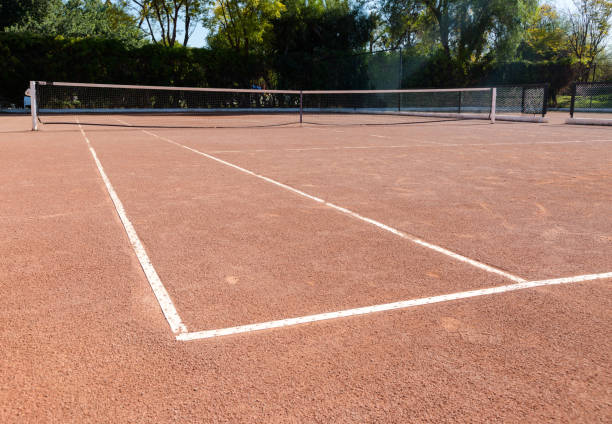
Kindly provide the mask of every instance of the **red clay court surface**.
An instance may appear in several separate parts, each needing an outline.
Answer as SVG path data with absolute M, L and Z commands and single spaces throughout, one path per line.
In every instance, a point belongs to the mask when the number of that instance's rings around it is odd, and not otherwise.
M 267 127 L 265 116 L 249 116 L 250 128 L 197 128 L 198 117 L 86 116 L 46 118 L 67 124 L 46 124 L 35 134 L 27 117 L 0 117 L 0 279 L 1 289 L 0 422 L 466 422 L 612 422 L 612 131 L 608 128 L 545 124 L 474 121 L 420 122 L 408 125 L 316 125 Z M 220 127 L 234 125 L 237 117 L 218 117 Z

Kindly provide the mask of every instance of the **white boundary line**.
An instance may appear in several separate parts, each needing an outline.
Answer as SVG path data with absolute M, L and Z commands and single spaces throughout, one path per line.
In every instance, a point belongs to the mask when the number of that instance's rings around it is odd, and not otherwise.
M 496 274 L 516 282 L 525 282 L 526 280 L 502 270 L 467 257 L 428 242 L 375 220 L 361 215 L 346 208 L 334 204 L 318 197 L 309 194 L 290 186 L 259 174 L 211 155 L 205 153 L 174 141 L 170 139 L 145 130 L 142 131 L 147 134 L 183 148 L 237 170 L 265 181 L 326 206 L 352 217 L 375 226 L 421 246 L 430 249 L 459 261 L 466 263 L 490 273 Z
M 402 149 L 418 147 L 461 147 L 465 146 L 469 147 L 480 146 L 534 146 L 541 145 L 574 144 L 601 142 L 610 142 L 611 140 L 569 140 L 567 141 L 536 142 L 514 143 L 512 142 L 502 143 L 436 143 L 432 142 L 428 143 L 421 143 L 401 145 L 383 145 L 361 146 L 347 146 L 325 147 L 295 148 L 273 149 L 234 150 L 213 150 L 208 153 L 243 153 L 266 152 L 289 151 L 320 151 L 347 150 L 370 149 Z
M 256 331 L 285 327 L 314 322 L 368 314 L 385 311 L 403 309 L 424 305 L 482 296 L 490 295 L 551 285 L 567 284 L 601 279 L 612 278 L 612 272 L 607 273 L 584 275 L 580 276 L 528 282 L 482 289 L 460 292 L 449 294 L 390 303 L 352 309 L 286 319 L 220 329 L 178 334 L 175 338 L 180 341 L 187 341 L 211 338 Z
M 187 332 L 187 328 L 183 323 L 168 293 L 160 279 L 147 254 L 145 249 L 128 217 L 122 204 L 100 162 L 95 151 L 90 142 L 77 117 L 77 121 L 79 128 L 92 155 L 102 179 L 110 196 L 136 255 L 156 298 L 173 333 L 182 333 Z

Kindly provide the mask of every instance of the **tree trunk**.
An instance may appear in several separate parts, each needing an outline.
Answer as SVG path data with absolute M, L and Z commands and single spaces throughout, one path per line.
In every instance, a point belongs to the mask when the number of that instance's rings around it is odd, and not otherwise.
M 184 31 L 185 31 L 183 45 L 184 46 L 186 47 L 188 43 L 190 35 L 189 32 L 191 18 L 190 11 L 190 5 L 191 5 L 189 0 L 185 1 L 185 15 L 184 24 L 185 22 Z

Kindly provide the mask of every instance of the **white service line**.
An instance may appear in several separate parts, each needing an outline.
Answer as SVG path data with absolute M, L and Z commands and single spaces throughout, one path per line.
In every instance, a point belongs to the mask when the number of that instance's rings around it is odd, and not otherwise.
M 598 142 L 610 142 L 611 140 L 575 140 L 563 141 L 535 142 L 517 143 L 513 142 L 501 143 L 443 143 L 434 142 L 400 145 L 385 145 L 363 146 L 347 146 L 325 147 L 288 148 L 282 149 L 264 149 L 242 150 L 218 150 L 210 151 L 210 153 L 242 153 L 265 152 L 292 151 L 323 151 L 346 150 L 373 149 L 404 149 L 418 147 L 459 147 L 466 146 L 470 147 L 479 146 L 526 146 L 558 144 L 574 144 Z
M 545 144 L 567 144 L 586 143 L 598 141 L 609 141 L 607 140 L 569 140 L 567 141 L 548 141 L 534 142 L 536 141 L 519 143 L 513 142 L 484 143 L 446 143 L 430 142 L 429 146 L 430 145 L 434 146 L 453 147 L 470 146 L 468 147 L 479 146 L 535 146 Z
M 147 279 L 156 297 L 166 319 L 173 333 L 182 333 L 187 332 L 187 328 L 183 323 L 168 293 L 160 279 L 148 256 L 144 247 L 127 215 L 123 206 L 91 144 L 77 117 L 77 121 L 79 128 L 92 155 L 102 179 L 111 198 L 131 244 L 144 272 Z
M 601 279 L 612 278 L 612 272 L 608 273 L 585 275 L 580 276 L 537 281 L 525 282 L 515 284 L 448 294 L 397 302 L 332 312 L 272 321 L 213 330 L 177 334 L 176 339 L 180 341 L 187 341 L 211 338 L 236 334 L 285 327 L 314 322 L 368 314 L 385 311 L 403 309 L 424 305 L 482 296 L 497 294 L 543 286 L 575 283 Z
M 273 149 L 264 149 L 242 150 L 213 150 L 208 153 L 243 153 L 266 152 L 293 151 L 323 151 L 338 150 L 361 149 L 382 149 L 397 148 L 418 147 L 421 145 L 413 145 L 409 146 L 403 145 L 396 145 L 392 146 L 348 146 L 326 147 L 319 147 L 297 148 Z M 431 146 L 429 145 L 422 145 L 425 146 Z
M 255 177 L 317 202 L 323 204 L 340 212 L 394 234 L 421 246 L 435 251 L 488 272 L 502 276 L 512 281 L 519 282 L 525 282 L 526 280 L 502 270 L 456 253 L 444 248 L 425 241 L 419 238 L 389 226 L 373 219 L 368 218 L 350 210 L 326 201 L 318 197 L 314 196 L 292 187 L 239 166 L 198 150 L 179 143 L 165 137 L 143 130 L 147 134 L 188 150 L 212 160 L 235 169 L 239 171 Z

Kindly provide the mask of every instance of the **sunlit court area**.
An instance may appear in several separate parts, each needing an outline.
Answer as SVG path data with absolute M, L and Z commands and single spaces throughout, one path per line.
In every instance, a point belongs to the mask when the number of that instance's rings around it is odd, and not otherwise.
M 604 0 L 475 2 L 459 1 L 304 2 L 300 1 L 130 2 L 1 0 L 0 54 L 6 56 L 0 83 L 0 423 L 236 423 L 607 422 L 611 419 L 612 247 L 612 68 L 610 42 L 612 3 Z

